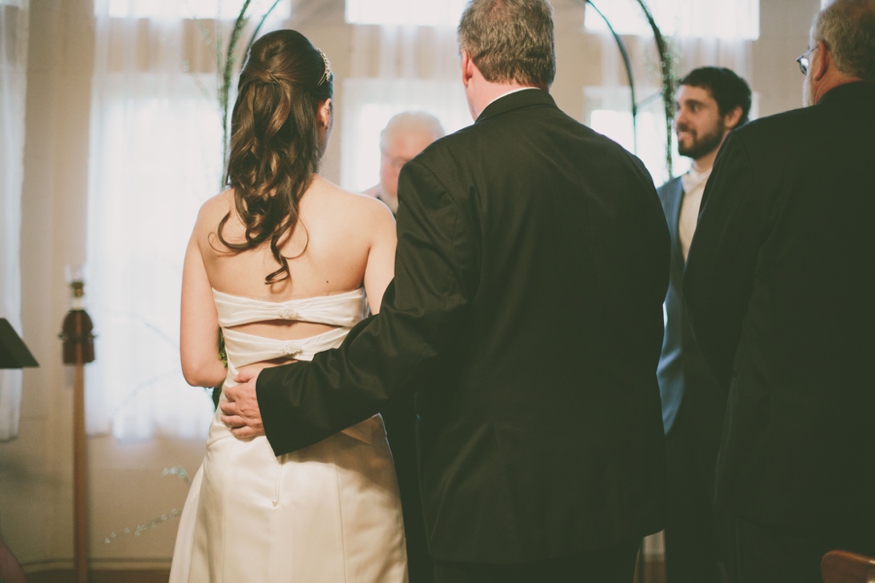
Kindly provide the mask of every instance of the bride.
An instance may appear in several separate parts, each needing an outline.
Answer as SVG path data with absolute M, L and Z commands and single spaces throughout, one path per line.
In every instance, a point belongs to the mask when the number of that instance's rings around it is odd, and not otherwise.
M 227 177 L 230 188 L 206 202 L 199 214 L 185 258 L 182 297 L 181 354 L 184 378 L 194 386 L 230 385 L 239 371 L 312 358 L 315 353 L 339 346 L 351 327 L 363 318 L 368 304 L 375 314 L 394 271 L 395 225 L 389 209 L 374 199 L 342 190 L 316 174 L 332 127 L 333 76 L 326 56 L 298 32 L 283 30 L 270 33 L 254 43 L 241 75 L 232 120 L 232 135 Z M 403 583 L 407 581 L 405 541 L 396 479 L 381 417 L 377 415 L 304 450 L 276 457 L 264 436 L 248 440 L 237 439 L 216 415 L 211 425 L 204 461 L 194 480 L 182 514 L 169 582 L 266 583 L 283 581 Z M 217 328 L 222 327 L 228 359 L 227 371 L 218 357 Z

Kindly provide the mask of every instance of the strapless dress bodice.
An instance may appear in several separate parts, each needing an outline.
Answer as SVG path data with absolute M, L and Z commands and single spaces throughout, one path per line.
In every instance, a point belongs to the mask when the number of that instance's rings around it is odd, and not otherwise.
M 318 352 L 338 347 L 353 326 L 363 319 L 367 313 L 366 297 L 362 289 L 339 294 L 273 302 L 228 294 L 214 289 L 213 294 L 225 341 L 225 346 L 231 371 L 252 363 L 282 358 L 292 358 L 309 362 Z M 336 326 L 333 330 L 310 337 L 293 340 L 273 339 L 238 331 L 233 328 L 245 324 L 277 320 L 306 322 Z

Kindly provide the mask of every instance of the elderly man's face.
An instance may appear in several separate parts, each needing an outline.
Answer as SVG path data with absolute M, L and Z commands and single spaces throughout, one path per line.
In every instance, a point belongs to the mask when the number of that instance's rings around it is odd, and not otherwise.
M 727 130 L 724 117 L 720 114 L 719 107 L 708 88 L 682 85 L 676 94 L 676 112 L 674 125 L 678 141 L 678 150 L 680 154 L 693 159 L 698 159 L 709 154 L 719 147 Z
M 391 198 L 397 198 L 398 179 L 400 171 L 404 164 L 416 156 L 435 140 L 434 136 L 429 133 L 418 130 L 412 130 L 398 129 L 389 136 L 388 142 L 382 152 L 380 178 L 383 191 Z

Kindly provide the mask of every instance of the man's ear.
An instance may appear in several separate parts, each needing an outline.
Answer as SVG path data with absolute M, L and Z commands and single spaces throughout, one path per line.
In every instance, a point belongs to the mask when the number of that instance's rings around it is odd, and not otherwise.
M 735 108 L 724 116 L 724 123 L 725 127 L 729 130 L 735 129 L 738 125 L 742 117 L 743 111 L 741 106 L 736 106 Z
M 826 44 L 821 40 L 817 41 L 818 49 L 812 56 L 810 64 L 812 69 L 811 73 L 814 80 L 819 81 L 826 75 L 831 65 L 831 54 Z
M 468 86 L 474 76 L 474 72 L 475 66 L 468 52 L 464 48 L 461 52 L 462 64 L 461 63 L 462 74 L 462 80 L 465 87 L 469 87 Z

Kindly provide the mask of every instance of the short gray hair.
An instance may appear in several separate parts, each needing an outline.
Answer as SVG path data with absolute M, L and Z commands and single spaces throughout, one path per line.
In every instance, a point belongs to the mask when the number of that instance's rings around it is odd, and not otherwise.
M 814 39 L 823 41 L 829 48 L 836 67 L 841 73 L 875 83 L 875 0 L 835 0 L 817 14 L 814 24 Z
M 460 48 L 468 53 L 474 64 L 487 81 L 495 83 L 515 82 L 524 85 L 550 85 L 555 78 L 556 66 L 552 8 L 546 0 L 472 0 L 463 13 L 458 29 Z
M 436 140 L 444 136 L 445 132 L 443 127 L 438 119 L 434 116 L 428 113 L 420 111 L 406 111 L 393 116 L 382 131 L 380 137 L 380 148 L 385 151 L 388 146 L 389 139 L 394 133 L 400 130 L 404 130 L 418 132 L 425 134 L 429 134 Z

